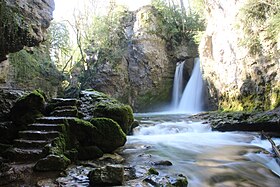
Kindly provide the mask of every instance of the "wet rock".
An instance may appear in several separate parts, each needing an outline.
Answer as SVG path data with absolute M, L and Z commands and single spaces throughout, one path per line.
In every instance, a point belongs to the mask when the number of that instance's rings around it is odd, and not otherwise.
M 92 186 L 99 185 L 122 185 L 124 181 L 124 167 L 119 165 L 107 165 L 107 166 L 99 168 L 97 168 L 89 172 L 88 176 L 90 181 L 90 183 Z
M 172 166 L 172 163 L 171 162 L 167 160 L 162 160 L 164 161 L 157 161 L 153 163 L 153 164 L 157 166 L 157 165 L 166 166 Z
M 248 131 L 259 132 L 264 131 L 270 135 L 275 136 L 280 136 L 280 116 L 279 109 L 269 111 L 265 112 L 213 112 L 204 113 L 196 115 L 191 118 L 203 120 L 210 124 L 213 130 L 224 131 Z
M 3 119 L 4 121 L 8 120 L 9 116 L 8 116 L 12 107 L 13 107 L 18 98 L 22 97 L 24 93 L 24 91 L 16 90 L 4 89 L 0 89 L 0 107 L 1 105 L 0 112 L 0 123 Z
M 170 176 L 166 176 L 160 177 L 162 176 L 151 175 L 145 178 L 143 181 L 150 184 L 154 186 L 161 186 L 178 187 L 186 187 L 188 186 L 188 182 L 187 177 L 184 176 L 180 174 L 181 175 L 174 176 L 176 177 Z
M 132 124 L 128 133 L 129 135 L 133 135 L 133 130 L 137 127 L 139 126 L 139 121 L 137 121 L 135 120 Z
M 115 164 L 119 164 L 123 163 L 125 159 L 121 156 L 116 153 L 112 153 L 114 154 L 104 154 L 101 158 L 100 157 L 97 161 L 105 163 Z
M 103 152 L 96 146 L 87 146 L 83 147 L 79 147 L 78 152 L 78 159 L 81 160 L 91 160 L 102 157 L 103 156 Z
M 148 171 L 148 175 L 159 175 L 159 172 L 154 168 L 150 168 Z
M 38 171 L 58 171 L 63 170 L 70 164 L 70 160 L 63 155 L 48 155 L 48 156 L 44 158 L 39 160 L 36 164 L 34 168 Z

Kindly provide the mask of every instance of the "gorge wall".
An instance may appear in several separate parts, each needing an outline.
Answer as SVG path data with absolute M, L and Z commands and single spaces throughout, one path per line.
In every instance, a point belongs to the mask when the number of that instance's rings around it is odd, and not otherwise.
M 0 29 L 1 33 L 0 38 L 0 61 L 3 61 L 6 57 L 7 54 L 21 50 L 25 46 L 29 46 L 29 47 L 37 45 L 43 41 L 45 32 L 49 25 L 52 18 L 52 13 L 54 9 L 54 0 L 32 0 L 34 1 L 26 0 L 1 0 L 0 5 Z
M 46 38 L 46 30 L 49 26 L 52 19 L 52 13 L 54 10 L 54 0 L 1 0 L 0 5 L 0 88 L 11 89 L 17 89 L 30 90 L 39 88 L 45 91 L 51 95 L 56 93 L 61 77 L 53 64 L 51 64 L 51 60 L 49 54 L 49 50 L 45 44 L 41 45 L 41 44 Z
M 245 1 L 237 0 L 230 0 L 226 1 L 218 0 L 206 0 L 206 9 L 208 25 L 204 36 L 200 45 L 200 56 L 202 64 L 203 75 L 207 83 L 212 104 L 216 108 L 227 110 L 266 110 L 276 108 L 280 103 L 280 76 L 279 72 L 280 64 L 280 39 L 279 35 L 273 38 L 269 34 L 268 26 L 272 17 L 280 13 L 280 3 L 275 1 L 275 3 L 257 2 L 249 0 Z M 258 21 L 255 23 L 250 21 L 252 17 Z
M 151 6 L 145 6 L 136 11 L 131 13 L 125 26 L 126 35 L 128 38 L 128 50 L 121 61 L 113 64 L 108 62 L 100 64 L 96 67 L 96 71 L 87 87 L 96 89 L 131 105 L 135 111 L 151 111 L 167 105 L 170 102 L 173 82 L 174 73 L 177 61 L 182 60 L 189 59 L 186 67 L 188 76 L 190 75 L 193 63 L 193 57 L 197 56 L 197 46 L 191 46 L 188 44 L 182 44 L 171 50 L 168 46 L 168 41 L 164 40 L 158 33 L 159 27 L 157 23 L 158 16 L 155 8 Z

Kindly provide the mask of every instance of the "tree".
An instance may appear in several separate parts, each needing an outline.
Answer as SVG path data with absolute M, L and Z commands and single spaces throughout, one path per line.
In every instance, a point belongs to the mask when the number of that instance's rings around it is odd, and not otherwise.
M 70 39 L 69 32 L 67 26 L 64 22 L 52 22 L 48 30 L 47 41 L 47 42 L 49 46 L 52 59 L 60 71 L 61 70 L 63 73 L 66 68 L 69 62 L 70 61 L 71 61 L 73 57 L 71 51 Z

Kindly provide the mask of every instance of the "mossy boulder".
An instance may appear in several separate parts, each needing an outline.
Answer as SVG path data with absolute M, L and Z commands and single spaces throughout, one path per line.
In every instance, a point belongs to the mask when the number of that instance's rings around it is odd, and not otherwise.
M 58 171 L 63 170 L 69 165 L 71 161 L 68 158 L 61 154 L 62 155 L 58 155 L 52 154 L 46 157 L 39 160 L 36 164 L 34 168 L 38 171 Z
M 86 146 L 84 147 L 79 147 L 78 152 L 78 159 L 81 160 L 91 160 L 99 158 L 103 156 L 103 151 L 101 150 L 96 146 Z
M 118 102 L 99 102 L 94 109 L 94 117 L 102 117 L 109 118 L 115 121 L 119 124 L 123 131 L 123 132 L 127 134 L 130 130 L 132 124 L 134 120 L 132 108 L 128 105 L 123 104 Z
M 124 145 L 126 141 L 126 135 L 122 130 L 120 126 L 116 122 L 111 119 L 107 118 L 94 118 L 90 120 L 90 122 L 76 118 L 74 119 L 68 120 L 71 137 L 72 141 L 77 141 L 79 145 L 78 145 L 80 148 L 85 147 L 93 146 L 97 146 L 101 151 L 105 153 L 109 153 L 113 151 L 119 147 Z
M 118 123 L 117 123 L 111 119 L 107 118 L 94 118 L 89 121 L 93 124 L 92 125 L 96 127 L 97 131 L 97 133 L 95 139 L 95 144 L 103 151 L 107 153 L 111 152 L 120 147 L 124 145 L 126 141 L 126 135 L 121 128 Z
M 36 120 L 35 119 L 43 115 L 45 108 L 45 99 L 44 94 L 40 91 L 38 90 L 34 90 L 34 91 L 18 99 L 15 104 L 11 110 L 10 117 L 13 122 L 18 125 L 25 125 L 31 123 L 32 123 Z
M 97 128 L 90 123 L 90 122 L 76 118 L 70 120 L 68 120 L 70 132 L 70 136 L 73 142 L 76 141 L 78 142 L 79 146 L 87 146 L 96 145 L 95 142 L 95 138 L 98 133 L 97 132 Z

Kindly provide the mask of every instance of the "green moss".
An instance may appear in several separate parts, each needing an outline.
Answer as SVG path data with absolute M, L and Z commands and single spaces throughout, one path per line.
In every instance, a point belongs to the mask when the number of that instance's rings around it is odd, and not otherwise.
M 95 106 L 94 113 L 94 117 L 104 117 L 109 118 L 117 122 L 121 127 L 123 131 L 123 132 L 128 133 L 132 124 L 134 120 L 132 108 L 128 105 L 125 105 L 121 103 L 117 102 L 101 102 Z
M 94 139 L 97 131 L 96 127 L 91 124 L 90 122 L 76 118 L 74 119 L 68 120 L 70 135 L 73 142 L 75 138 L 81 146 L 84 146 L 95 145 L 95 141 Z
M 11 120 L 17 124 L 20 125 L 25 125 L 34 122 L 36 118 L 43 116 L 43 115 L 45 108 L 45 99 L 43 95 L 40 91 L 36 90 L 34 90 L 34 91 L 18 99 L 17 101 L 11 110 Z
M 169 103 L 170 99 L 171 92 L 172 88 L 172 84 L 173 84 L 172 80 L 165 80 L 165 82 L 158 85 L 165 85 L 163 86 L 159 86 L 159 88 L 154 88 L 154 90 L 149 90 L 145 93 L 138 96 L 136 100 L 136 107 L 138 111 L 151 111 L 162 107 L 167 105 Z
M 109 152 L 109 153 L 120 147 L 124 145 L 126 141 L 126 135 L 122 130 L 120 126 L 114 121 L 112 119 L 106 118 L 92 118 L 90 122 L 96 127 L 97 131 L 95 135 L 95 143 L 101 150 L 105 152 Z
M 155 168 L 151 167 L 148 171 L 148 173 L 146 174 L 151 175 L 159 175 L 159 173 Z
M 24 49 L 20 51 L 15 53 L 11 53 L 9 56 L 9 60 L 14 70 L 14 78 L 16 81 L 18 87 L 38 89 L 38 88 L 42 90 L 49 96 L 50 96 L 55 92 L 57 87 L 59 88 L 63 79 L 63 75 L 58 71 L 56 67 L 51 60 L 49 53 L 49 49 L 46 46 L 43 45 L 32 48 L 31 50 Z
M 0 45 L 0 55 L 1 57 L 7 54 L 12 49 L 21 47 L 19 43 L 20 38 L 21 40 L 19 24 L 23 22 L 24 18 L 22 16 L 19 12 L 19 9 L 16 7 L 8 7 L 4 1 L 0 1 L 0 27 L 1 33 L 0 40 L 1 38 Z

